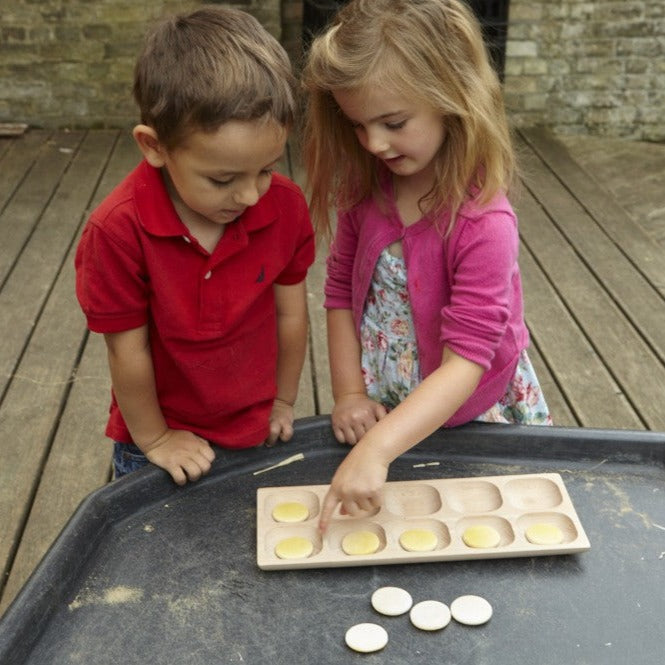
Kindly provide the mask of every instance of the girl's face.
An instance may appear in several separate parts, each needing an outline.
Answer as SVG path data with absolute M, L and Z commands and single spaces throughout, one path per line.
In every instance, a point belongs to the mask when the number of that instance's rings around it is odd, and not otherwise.
M 383 162 L 394 175 L 404 179 L 434 178 L 434 159 L 446 137 L 442 116 L 433 109 L 376 85 L 370 85 L 361 88 L 339 90 L 334 93 L 335 100 L 352 126 L 361 145 Z

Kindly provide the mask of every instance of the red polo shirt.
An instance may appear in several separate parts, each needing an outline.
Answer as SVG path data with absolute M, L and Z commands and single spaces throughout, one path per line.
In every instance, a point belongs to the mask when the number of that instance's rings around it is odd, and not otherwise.
M 314 240 L 306 203 L 299 188 L 283 176 L 274 173 L 269 191 L 237 220 L 229 224 L 212 255 L 202 248 L 177 216 L 158 170 L 143 162 L 96 208 L 84 229 L 76 254 L 77 296 L 92 331 L 109 334 L 148 325 L 159 402 L 169 428 L 190 430 L 218 445 L 234 449 L 260 444 L 269 433 L 268 418 L 276 392 L 276 318 L 273 283 L 287 285 L 301 282 L 314 259 Z M 106 434 L 116 441 L 133 442 L 113 396 Z

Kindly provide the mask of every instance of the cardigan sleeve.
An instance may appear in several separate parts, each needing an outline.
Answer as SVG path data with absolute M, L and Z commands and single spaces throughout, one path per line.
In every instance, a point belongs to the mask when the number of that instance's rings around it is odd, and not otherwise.
M 474 219 L 458 220 L 463 226 L 456 238 L 456 248 L 449 254 L 451 258 L 450 273 L 452 277 L 450 303 L 442 309 L 441 335 L 443 343 L 460 355 L 489 369 L 507 328 L 510 316 L 516 305 L 521 311 L 521 302 L 517 303 L 515 299 L 522 299 L 517 261 L 519 241 L 515 216 L 507 211 L 487 212 Z
M 327 272 L 324 290 L 325 297 L 324 307 L 328 309 L 352 309 L 352 280 L 358 242 L 358 238 L 352 214 L 341 212 L 338 216 L 336 232 L 326 262 Z

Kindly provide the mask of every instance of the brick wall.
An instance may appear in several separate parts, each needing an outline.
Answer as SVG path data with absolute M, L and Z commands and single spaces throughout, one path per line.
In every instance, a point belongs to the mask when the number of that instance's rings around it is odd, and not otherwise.
M 122 0 L 1 0 L 2 4 L 0 23 L 0 122 L 26 122 L 34 126 L 49 127 L 74 127 L 129 126 L 137 120 L 136 107 L 131 96 L 132 73 L 135 59 L 148 26 L 165 13 L 181 12 L 205 3 L 185 0 L 157 0 L 150 2 Z M 280 0 L 236 0 L 225 4 L 237 6 L 254 14 L 278 39 L 281 34 Z
M 303 9 L 303 0 L 281 0 L 281 42 L 289 55 L 296 71 L 298 71 L 302 63 L 302 31 Z
M 567 134 L 589 134 L 665 142 L 665 2 L 659 0 L 511 0 L 505 73 L 505 94 L 511 117 L 517 125 L 543 124 Z
M 665 141 L 665 2 L 661 0 L 511 0 L 505 69 L 505 95 L 511 118 L 518 125 L 544 124 L 562 133 L 591 134 Z M 137 119 L 130 91 L 134 60 L 147 25 L 165 12 L 181 11 L 204 2 L 180 0 L 157 0 L 145 3 L 123 0 L 0 0 L 0 122 L 27 122 L 36 126 L 128 126 Z M 297 66 L 301 55 L 302 0 L 236 0 L 228 2 L 254 13 L 273 34 L 279 36 Z

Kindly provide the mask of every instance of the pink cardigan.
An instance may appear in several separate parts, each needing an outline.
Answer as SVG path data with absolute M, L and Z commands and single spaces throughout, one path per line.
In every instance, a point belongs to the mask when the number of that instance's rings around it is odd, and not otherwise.
M 460 211 L 452 234 L 445 239 L 429 218 L 425 218 L 408 227 L 403 226 L 391 196 L 386 210 L 381 210 L 375 200 L 368 199 L 347 212 L 339 214 L 335 237 L 327 263 L 324 306 L 329 309 L 351 309 L 358 333 L 373 272 L 380 252 L 391 243 L 401 239 L 407 272 L 407 282 L 418 347 L 421 376 L 425 377 L 440 366 L 444 346 L 485 368 L 480 384 L 468 400 L 444 425 L 455 426 L 472 420 L 495 404 L 504 393 L 514 374 L 521 351 L 528 346 L 529 336 L 524 320 L 520 272 L 517 264 L 519 241 L 516 217 L 506 197 L 500 195 L 482 210 L 469 203 Z

